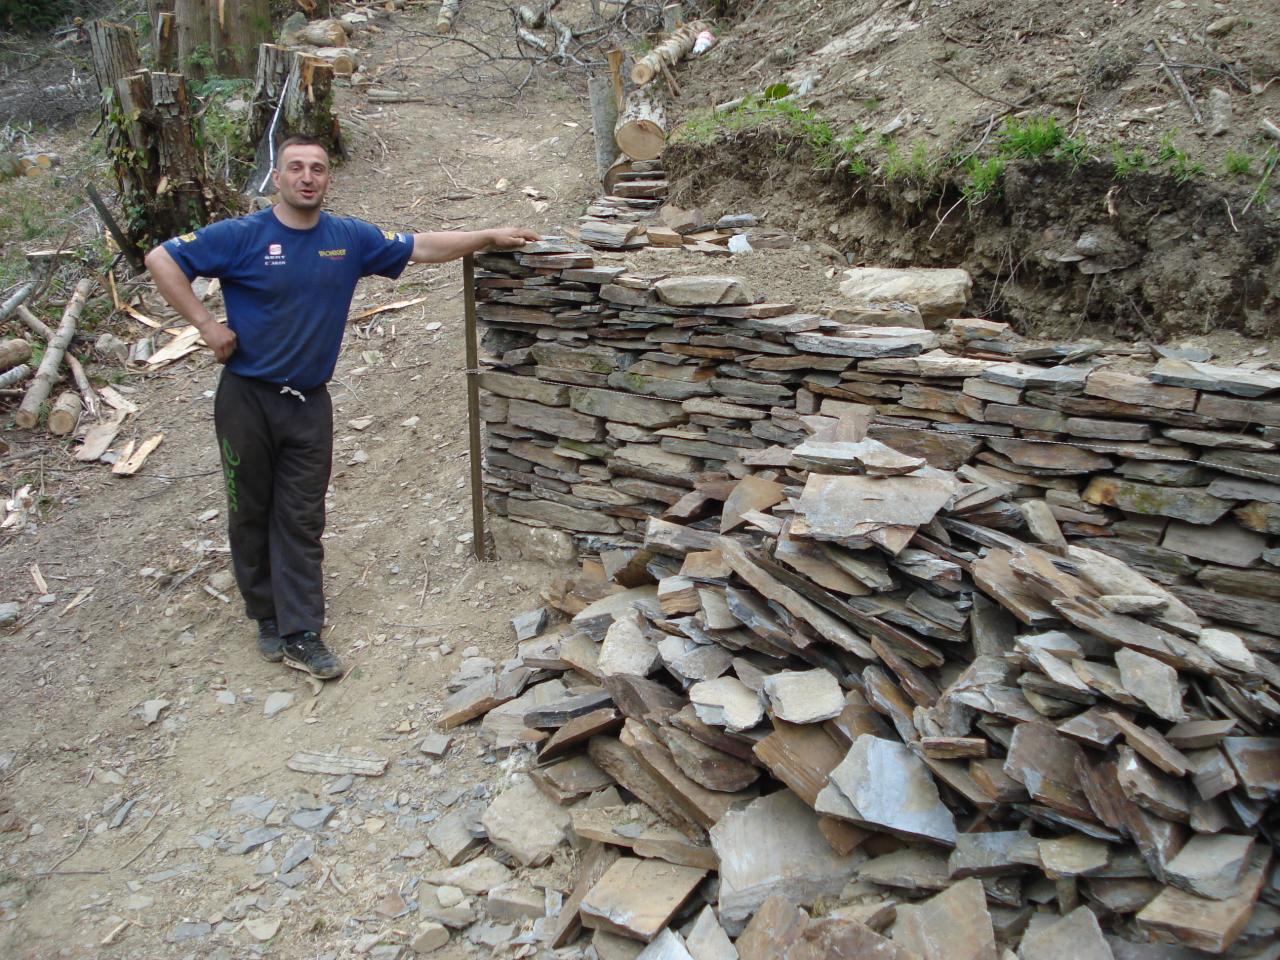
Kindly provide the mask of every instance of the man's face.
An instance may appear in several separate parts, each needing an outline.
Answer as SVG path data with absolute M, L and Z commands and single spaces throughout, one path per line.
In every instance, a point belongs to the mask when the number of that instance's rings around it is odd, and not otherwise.
M 273 181 L 279 191 L 281 202 L 298 210 L 311 211 L 321 207 L 330 182 L 330 172 L 327 154 L 322 147 L 309 145 L 294 145 L 285 149 L 278 159 L 278 168 L 272 171 Z

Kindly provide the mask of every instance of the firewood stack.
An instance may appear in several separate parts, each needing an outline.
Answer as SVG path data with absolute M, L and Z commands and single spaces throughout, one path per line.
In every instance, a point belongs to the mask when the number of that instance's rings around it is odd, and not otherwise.
M 1262 585 L 1273 582 L 1276 488 L 1257 475 L 1276 473 L 1276 374 L 1171 358 L 1120 372 L 1097 344 L 1035 345 L 988 321 L 953 320 L 946 331 L 849 323 L 760 302 L 735 278 L 637 277 L 552 241 L 515 256 L 481 257 L 481 306 L 496 369 L 485 374 L 490 507 L 517 522 L 566 530 L 589 559 L 548 598 L 572 619 L 551 633 L 518 628 L 519 657 L 463 686 L 443 707 L 444 728 L 484 716 L 480 733 L 502 748 L 537 745 L 531 778 L 496 798 L 483 820 L 491 843 L 527 865 L 546 861 L 566 836 L 583 848 L 576 887 L 542 937 L 559 947 L 588 927 L 601 956 L 632 956 L 616 938 L 647 943 L 648 958 L 722 956 L 731 935 L 739 957 L 996 958 L 998 943 L 1026 959 L 1162 956 L 1215 955 L 1251 956 L 1275 941 L 1280 896 L 1271 853 L 1280 784 L 1278 617 Z M 547 807 L 515 829 L 507 808 L 529 810 Z M 900 304 L 861 310 L 908 318 Z

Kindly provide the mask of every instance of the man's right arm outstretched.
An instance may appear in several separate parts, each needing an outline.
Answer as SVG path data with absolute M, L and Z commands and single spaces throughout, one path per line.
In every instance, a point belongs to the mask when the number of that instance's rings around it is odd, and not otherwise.
M 171 307 L 196 327 L 205 343 L 212 349 L 219 363 L 225 363 L 236 350 L 237 340 L 235 332 L 217 321 L 194 293 L 189 279 L 164 246 L 160 244 L 147 254 L 145 262 L 156 284 L 157 289 Z

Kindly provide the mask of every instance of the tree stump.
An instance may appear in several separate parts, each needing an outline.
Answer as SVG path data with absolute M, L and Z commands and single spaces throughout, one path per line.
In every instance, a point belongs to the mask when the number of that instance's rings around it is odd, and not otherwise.
M 148 17 L 151 29 L 151 57 L 154 68 L 161 70 L 173 70 L 176 66 L 177 42 L 175 7 L 175 0 L 148 0 Z
M 258 144 L 269 131 L 272 119 L 279 104 L 297 55 L 292 51 L 274 44 L 262 44 L 259 49 L 255 86 L 251 100 L 248 123 L 248 136 L 251 143 Z M 273 132 L 277 140 L 281 137 L 278 130 Z
M 304 135 L 316 138 L 334 158 L 344 156 L 339 123 L 333 108 L 333 67 L 328 63 L 315 57 L 299 54 L 295 59 L 291 71 L 282 114 L 285 136 Z
M 136 35 L 133 29 L 124 25 L 107 21 L 99 20 L 90 22 L 87 27 L 92 62 L 96 80 L 104 98 L 104 112 L 107 112 L 106 98 L 114 89 L 119 80 L 136 72 L 142 67 L 137 48 Z

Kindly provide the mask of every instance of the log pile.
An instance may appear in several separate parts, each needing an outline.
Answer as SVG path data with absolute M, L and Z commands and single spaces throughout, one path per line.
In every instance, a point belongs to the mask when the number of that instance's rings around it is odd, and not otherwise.
M 561 946 L 585 926 L 602 945 L 617 937 L 651 943 L 647 957 L 699 955 L 693 944 L 735 935 L 739 957 L 995 957 L 997 942 L 1032 960 L 1077 956 L 1168 956 L 1143 941 L 1176 943 L 1185 951 L 1245 956 L 1275 940 L 1279 898 L 1270 850 L 1280 792 L 1280 617 L 1275 617 L 1275 508 L 1276 373 L 1165 356 L 1153 365 L 1093 344 L 1035 345 L 988 321 L 958 319 L 930 331 L 939 304 L 872 303 L 829 318 L 759 301 L 734 277 L 640 277 L 551 240 L 519 254 L 477 258 L 487 347 L 495 357 L 484 377 L 490 507 L 519 524 L 562 529 L 590 559 L 548 599 L 573 619 L 556 633 L 524 639 L 517 659 L 460 687 L 439 720 L 446 728 L 483 716 L 480 732 L 502 747 L 536 744 L 538 765 L 520 789 L 551 798 L 550 810 L 593 796 L 549 822 L 586 847 L 576 887 L 546 938 Z M 558 844 L 554 828 L 532 848 L 501 817 L 502 794 L 484 818 L 491 843 L 530 864 Z

